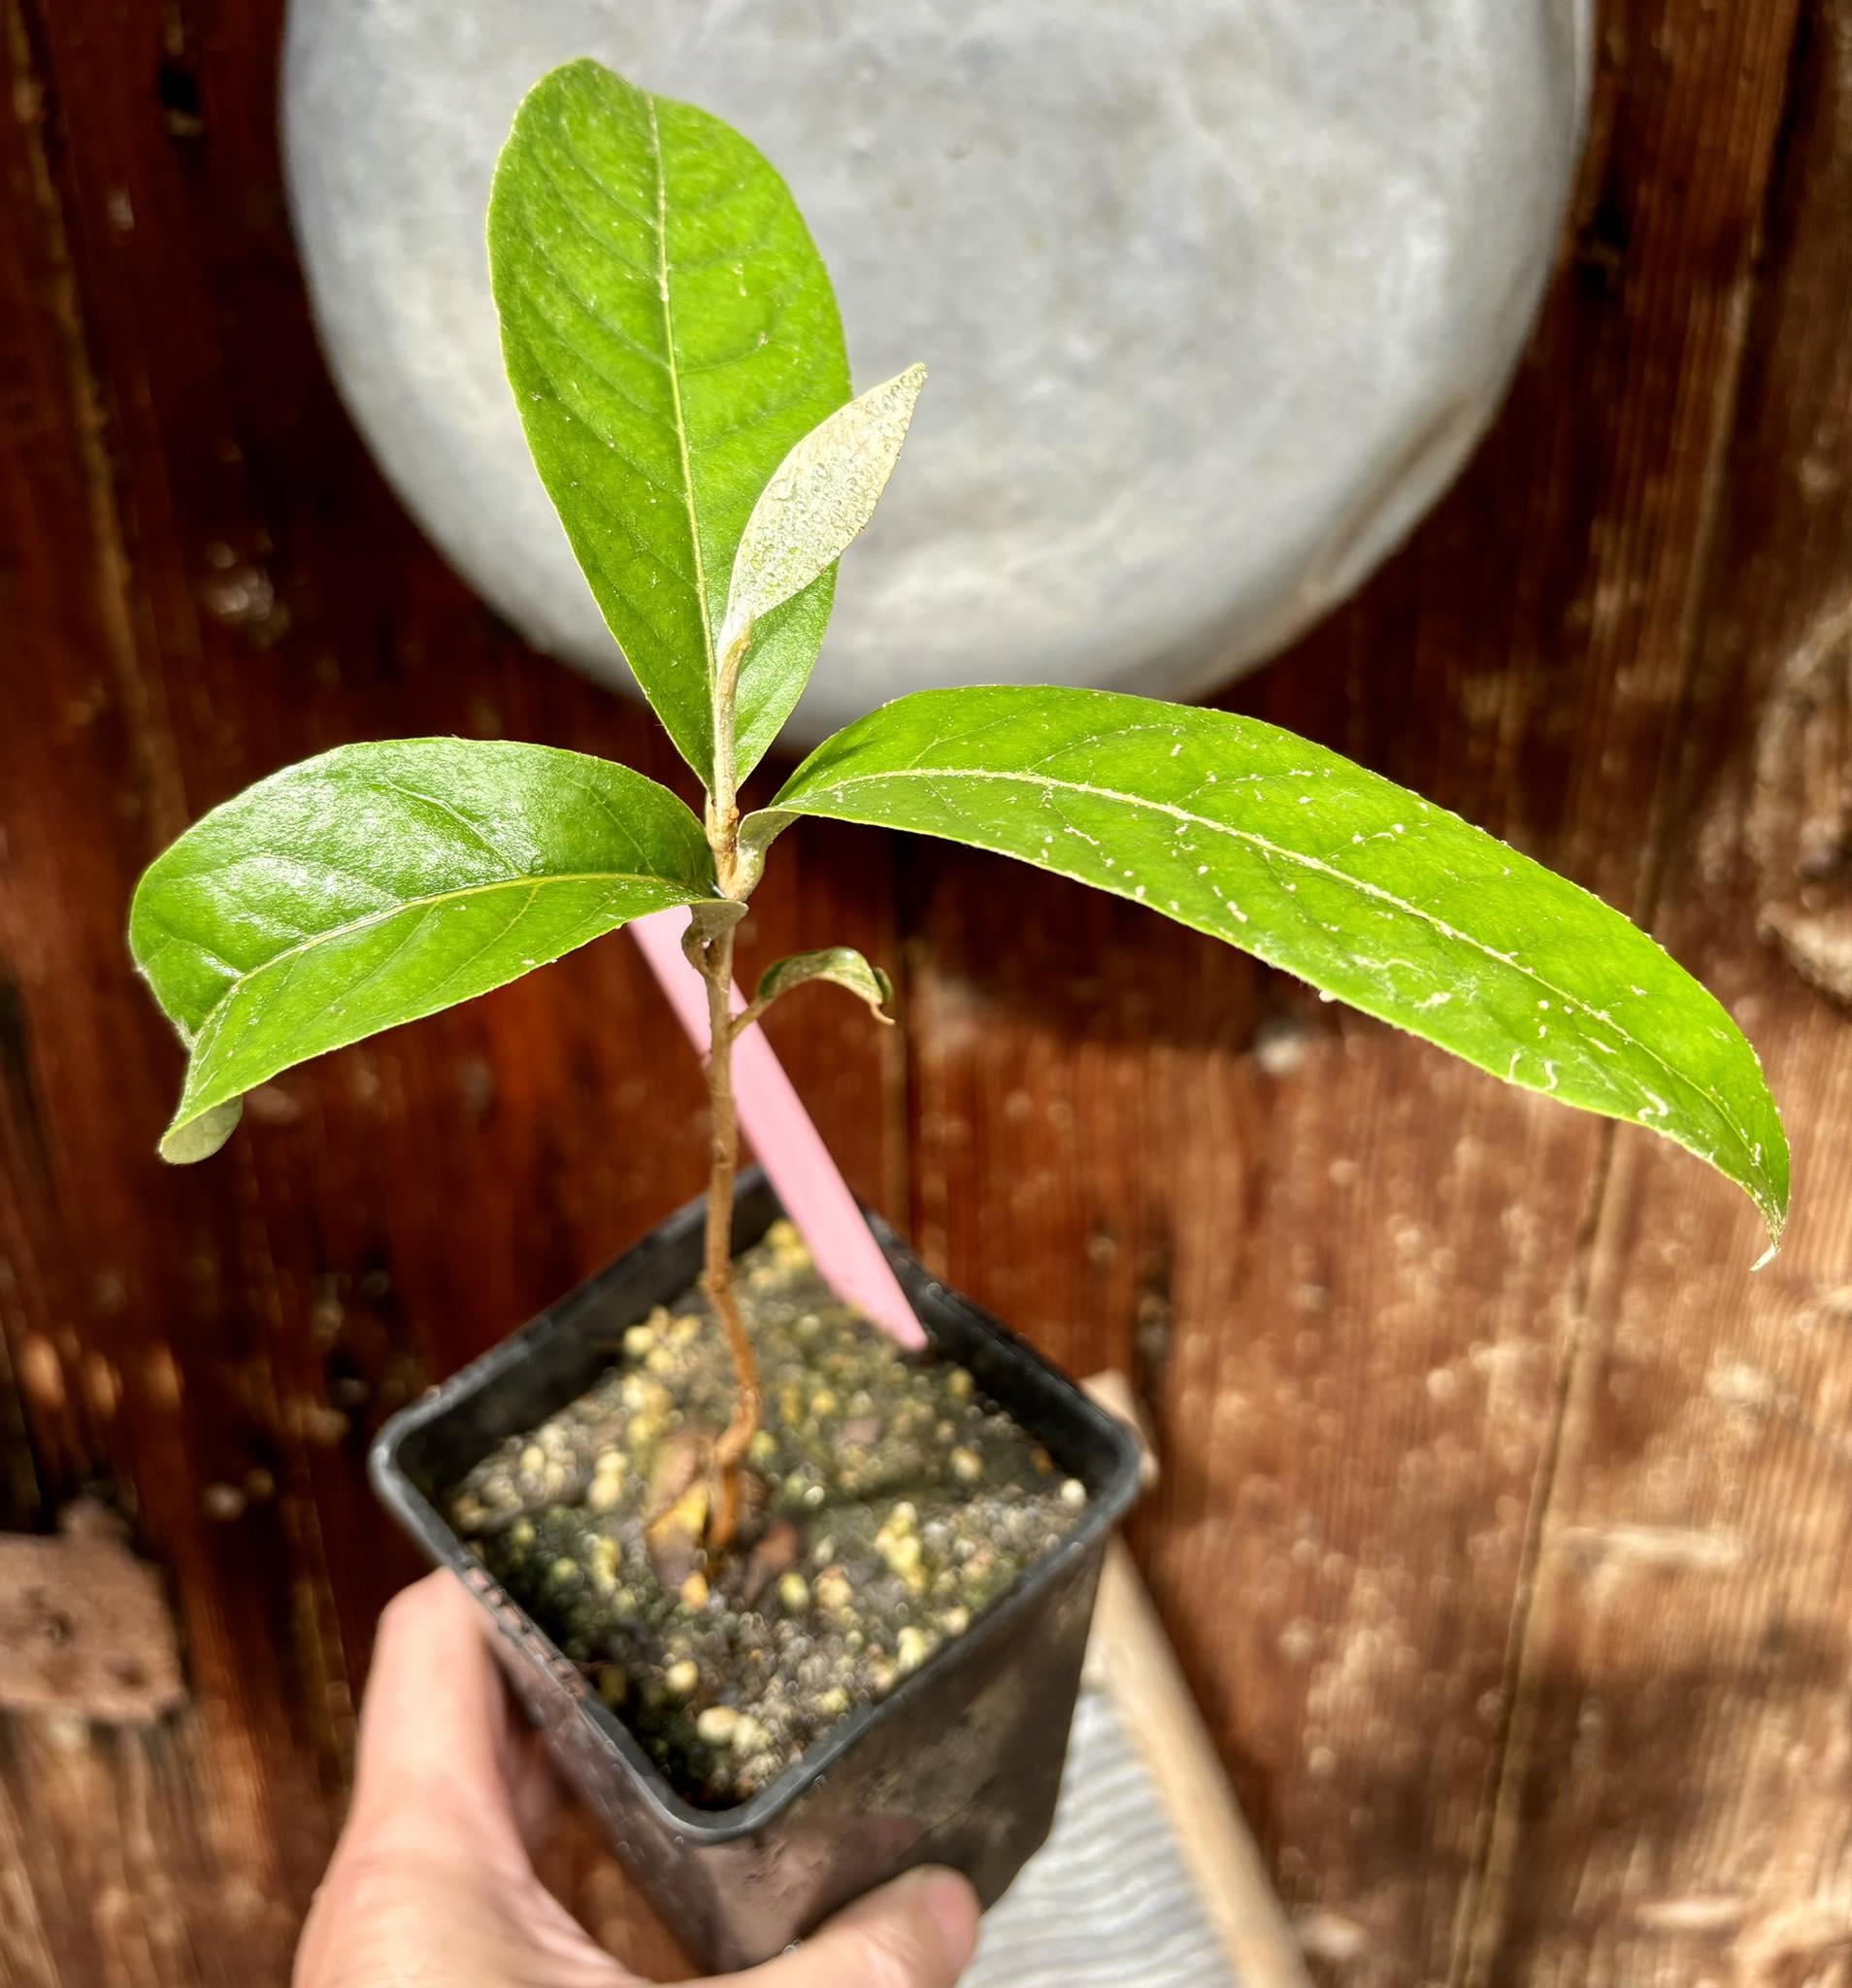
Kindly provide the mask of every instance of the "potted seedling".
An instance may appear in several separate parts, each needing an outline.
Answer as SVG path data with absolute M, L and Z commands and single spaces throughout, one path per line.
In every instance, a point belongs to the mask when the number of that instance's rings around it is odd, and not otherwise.
M 763 1958 L 853 1893 L 913 1861 L 957 1863 L 993 1898 L 1047 1829 L 1103 1541 L 1135 1481 L 1129 1440 L 1006 1330 L 935 1282 L 877 1226 L 934 1348 L 909 1359 L 832 1298 L 762 1181 L 737 1183 L 731 1051 L 769 1005 L 820 978 L 885 1006 L 879 970 L 843 947 L 772 964 L 744 1015 L 729 1009 L 736 931 L 781 829 L 802 815 L 904 828 L 1015 856 L 1229 942 L 1507 1080 L 1675 1139 L 1744 1188 L 1777 1240 L 1788 1197 L 1788 1148 L 1754 1053 L 1721 1007 L 1623 916 L 1479 830 L 1316 746 L 1248 718 L 1104 692 L 1020 685 L 925 691 L 881 707 L 818 746 L 761 809 L 742 812 L 741 785 L 775 741 L 816 661 L 840 555 L 867 522 L 897 457 L 924 375 L 917 366 L 853 399 L 834 300 L 819 255 L 777 173 L 726 125 L 580 60 L 547 76 L 523 102 L 496 176 L 487 231 L 507 368 L 537 467 L 612 632 L 706 796 L 703 813 L 623 766 L 536 745 L 432 738 L 345 746 L 268 778 L 211 812 L 149 867 L 131 911 L 132 949 L 190 1055 L 165 1155 L 194 1161 L 230 1136 L 245 1093 L 306 1058 L 490 990 L 645 912 L 686 907 L 689 955 L 710 992 L 711 1192 L 594 1281 L 393 1422 L 375 1451 L 377 1480 L 416 1536 L 467 1578 L 505 1629 L 504 1655 L 567 1767 L 681 1935 L 712 1966 Z

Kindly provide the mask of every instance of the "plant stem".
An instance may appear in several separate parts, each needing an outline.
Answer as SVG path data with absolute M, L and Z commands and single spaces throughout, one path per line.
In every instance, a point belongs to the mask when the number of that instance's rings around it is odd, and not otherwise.
M 715 1471 L 723 1482 L 738 1469 L 760 1423 L 762 1393 L 754 1348 L 744 1324 L 733 1286 L 731 1231 L 738 1157 L 738 1124 L 732 1085 L 732 1033 L 730 1009 L 734 926 L 732 922 L 704 935 L 701 952 L 709 998 L 710 1041 L 707 1070 L 710 1102 L 711 1169 L 707 1214 L 704 1287 L 727 1337 L 735 1370 L 737 1394 L 733 1415 L 714 1451 Z
M 752 881 L 739 862 L 734 705 L 740 669 L 750 632 L 744 629 L 727 644 L 716 685 L 713 779 L 707 809 L 706 828 L 725 907 L 698 908 L 691 918 L 691 952 L 707 980 L 710 1033 L 707 1072 L 711 1118 L 711 1175 L 706 1222 L 704 1288 L 727 1338 L 736 1378 L 735 1411 L 712 1453 L 715 1501 L 708 1541 L 716 1551 L 728 1545 L 739 1520 L 739 1472 L 761 1422 L 763 1395 L 755 1351 L 740 1310 L 732 1274 L 732 1232 L 739 1143 L 732 1077 L 733 1029 L 731 996 L 735 929 Z
M 719 661 L 713 703 L 714 724 L 712 787 L 708 800 L 706 828 L 721 893 L 731 899 L 743 899 L 751 885 L 740 875 L 738 839 L 737 764 L 735 712 L 739 677 L 750 634 L 750 626 L 730 639 Z

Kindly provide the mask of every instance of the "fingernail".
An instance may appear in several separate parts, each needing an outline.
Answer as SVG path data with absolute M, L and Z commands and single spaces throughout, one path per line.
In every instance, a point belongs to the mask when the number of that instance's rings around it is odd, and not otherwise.
M 954 1971 L 962 1970 L 975 1949 L 979 1908 L 973 1888 L 964 1877 L 948 1870 L 932 1869 L 921 1873 L 922 1902 L 939 1934 L 945 1960 Z

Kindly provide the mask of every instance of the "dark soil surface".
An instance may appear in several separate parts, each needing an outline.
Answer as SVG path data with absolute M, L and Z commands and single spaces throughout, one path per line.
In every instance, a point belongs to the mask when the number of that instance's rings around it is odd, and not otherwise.
M 741 1306 L 757 1346 L 766 1397 L 764 1424 L 750 1451 L 749 1511 L 737 1545 L 712 1561 L 695 1545 L 709 1494 L 700 1460 L 730 1415 L 734 1388 L 723 1337 L 697 1291 L 624 1333 L 620 1360 L 585 1394 L 525 1437 L 509 1440 L 474 1468 L 449 1498 L 449 1517 L 491 1572 L 585 1671 L 677 1788 L 703 1806 L 730 1806 L 758 1792 L 852 1709 L 879 1699 L 970 1623 L 1075 1523 L 1087 1495 L 953 1364 L 910 1359 L 824 1285 L 794 1228 L 780 1221 L 736 1266 Z

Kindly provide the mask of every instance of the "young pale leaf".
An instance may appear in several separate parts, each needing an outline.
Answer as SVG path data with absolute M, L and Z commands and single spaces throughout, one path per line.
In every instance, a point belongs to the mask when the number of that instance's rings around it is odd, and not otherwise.
M 1476 828 L 1333 753 L 1259 721 L 1112 693 L 1011 686 L 917 693 L 878 710 L 819 746 L 742 836 L 758 849 L 794 814 L 901 827 L 1009 854 L 1123 896 L 1240 947 L 1502 1077 L 1597 1112 L 1644 1124 L 1704 1158 L 1751 1196 L 1777 1241 L 1789 1202 L 1789 1148 L 1754 1052 L 1720 1005 L 1621 914 Z
M 699 820 L 677 797 L 644 777 L 597 758 L 532 745 L 431 739 L 343 746 L 264 779 L 211 812 L 171 845 L 144 874 L 131 906 L 130 945 L 141 971 L 191 1051 L 182 1099 L 161 1148 L 175 1162 L 206 1157 L 235 1127 L 242 1094 L 299 1061 L 483 993 L 646 911 L 706 900 L 714 889 L 711 857 Z
M 760 1011 L 795 986 L 816 979 L 832 981 L 863 999 L 880 1022 L 889 1023 L 894 1018 L 885 1011 L 892 998 L 892 986 L 887 975 L 852 947 L 837 946 L 788 956 L 770 965 L 759 978 L 752 1010 Z
M 790 450 L 755 503 L 735 557 L 727 610 L 719 640 L 723 657 L 733 642 L 828 570 L 868 524 L 898 459 L 927 370 L 916 363 L 897 377 L 871 389 L 833 413 Z
M 490 268 L 506 365 L 535 462 L 599 606 L 646 696 L 691 767 L 711 787 L 717 641 L 734 555 L 759 492 L 794 445 L 848 397 L 850 376 L 827 271 L 782 181 L 748 142 L 705 112 L 641 91 L 595 62 L 581 59 L 549 74 L 524 99 L 496 171 L 488 218 Z M 742 776 L 769 746 L 808 679 L 829 615 L 834 575 L 826 570 L 761 624 L 740 678 L 735 734 Z

